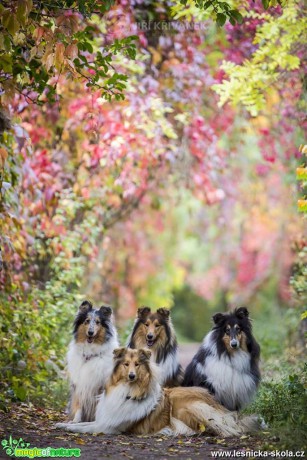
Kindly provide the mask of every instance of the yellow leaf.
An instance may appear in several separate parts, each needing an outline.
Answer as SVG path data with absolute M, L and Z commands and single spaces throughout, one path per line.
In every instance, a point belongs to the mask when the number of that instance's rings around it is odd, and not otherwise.
M 59 71 L 64 61 L 64 57 L 65 47 L 63 43 L 57 43 L 55 49 L 55 57 L 54 62 L 55 66 Z
M 155 66 L 160 63 L 162 59 L 162 55 L 154 48 L 150 46 L 149 45 L 148 50 L 151 52 L 152 56 L 152 62 Z
M 5 160 L 7 159 L 8 153 L 6 149 L 4 148 L 0 148 L 0 163 L 4 164 Z
M 86 443 L 83 439 L 79 438 L 75 439 L 75 442 L 80 445 L 85 445 Z
M 11 14 L 10 10 L 8 13 L 6 11 L 3 15 L 3 24 L 4 26 L 8 31 L 11 35 L 15 35 L 15 33 L 19 30 L 20 26 L 20 25 L 15 15 Z
M 199 431 L 202 433 L 206 431 L 206 428 L 204 424 L 201 424 L 199 427 Z

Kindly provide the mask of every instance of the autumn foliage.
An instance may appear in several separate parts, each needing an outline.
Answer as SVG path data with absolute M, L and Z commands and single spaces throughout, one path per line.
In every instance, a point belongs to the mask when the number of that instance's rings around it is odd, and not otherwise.
M 304 122 L 302 115 L 302 47 L 297 36 L 297 47 L 291 51 L 298 58 L 275 67 L 273 80 L 263 70 L 268 86 L 259 76 L 259 67 L 267 65 L 266 59 L 256 63 L 246 78 L 256 78 L 257 86 L 251 100 L 239 100 L 244 89 L 241 83 L 227 91 L 227 81 L 235 85 L 237 76 L 231 71 L 242 72 L 256 50 L 261 50 L 257 36 L 262 26 L 281 19 L 287 10 L 276 4 L 264 12 L 262 4 L 245 3 L 241 11 L 244 21 L 234 20 L 223 29 L 208 17 L 201 21 L 203 27 L 167 28 L 163 32 L 139 26 L 148 20 L 147 2 L 52 2 L 53 7 L 44 6 L 42 1 L 3 2 L 0 11 L 2 20 L 0 81 L 2 92 L 0 167 L 2 270 L 0 274 L 0 310 L 5 377 L 0 391 L 22 401 L 45 384 L 46 376 L 61 374 L 63 353 L 75 308 L 82 295 L 113 304 L 120 325 L 133 317 L 137 306 L 144 303 L 160 306 L 172 306 L 175 293 L 187 287 L 202 300 L 204 309 L 226 308 L 227 303 L 249 304 L 260 310 L 262 299 L 284 305 L 291 303 L 289 283 L 294 257 L 293 245 L 302 233 L 302 222 L 296 211 L 297 185 L 294 179 Z M 149 8 L 152 21 L 173 21 L 171 5 L 163 1 L 158 9 L 152 1 Z M 185 11 L 190 7 L 198 20 L 199 9 L 193 2 L 178 2 Z M 299 2 L 289 2 L 293 12 L 299 16 Z M 235 103 L 220 106 L 221 98 Z M 204 332 L 201 323 L 194 339 Z

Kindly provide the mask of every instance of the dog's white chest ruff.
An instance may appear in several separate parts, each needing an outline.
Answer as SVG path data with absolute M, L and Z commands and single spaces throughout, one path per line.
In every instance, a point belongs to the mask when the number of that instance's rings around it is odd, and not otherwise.
M 69 374 L 71 381 L 76 387 L 77 394 L 85 391 L 89 392 L 105 385 L 106 381 L 110 376 L 113 368 L 113 349 L 118 346 L 117 340 L 112 338 L 106 343 L 102 345 L 88 344 L 78 344 L 73 341 L 71 342 L 67 356 Z
M 67 364 L 70 381 L 74 388 L 74 391 L 80 403 L 80 409 L 75 413 L 74 421 L 79 423 L 82 419 L 82 414 L 84 410 L 89 413 L 94 415 L 97 401 L 97 395 L 104 390 L 104 388 L 111 375 L 113 368 L 113 351 L 118 345 L 117 335 L 115 335 L 102 345 L 91 344 L 87 343 L 77 343 L 73 340 L 70 345 L 67 355 Z
M 167 355 L 165 359 L 158 364 L 159 368 L 159 373 L 160 383 L 162 386 L 170 379 L 176 374 L 179 365 L 177 355 L 177 351 L 176 353 L 172 353 Z M 152 357 L 152 362 L 156 363 L 157 361 L 156 354 L 157 353 L 153 352 Z
M 207 357 L 204 364 L 198 363 L 198 371 L 206 376 L 207 381 L 214 388 L 216 399 L 233 410 L 245 407 L 250 401 L 256 389 L 256 384 L 251 373 L 250 362 L 250 357 L 248 353 L 242 350 L 238 350 L 230 357 L 225 351 L 220 357 L 215 353 Z

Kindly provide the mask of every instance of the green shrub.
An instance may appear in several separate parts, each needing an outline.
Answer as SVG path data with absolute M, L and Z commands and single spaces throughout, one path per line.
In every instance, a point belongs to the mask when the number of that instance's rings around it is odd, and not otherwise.
M 298 373 L 282 378 L 279 382 L 271 381 L 263 382 L 260 388 L 258 396 L 255 402 L 248 410 L 261 415 L 274 435 L 279 438 L 280 446 L 286 449 L 293 450 L 306 450 L 307 444 L 306 430 L 307 424 L 307 365 L 306 362 L 304 366 Z
M 82 272 L 77 259 L 75 259 L 68 270 L 59 270 L 55 277 L 46 283 L 44 289 L 33 288 L 26 294 L 21 292 L 17 286 L 12 285 L 9 295 L 0 292 L 0 344 L 1 348 L 0 359 L 1 376 L 0 387 L 0 402 L 3 406 L 7 401 L 36 401 L 50 405 L 50 398 L 52 394 L 52 406 L 55 394 L 58 404 L 64 404 L 67 397 L 67 385 L 64 370 L 67 345 L 71 335 L 72 323 L 77 307 L 81 299 L 79 292 Z

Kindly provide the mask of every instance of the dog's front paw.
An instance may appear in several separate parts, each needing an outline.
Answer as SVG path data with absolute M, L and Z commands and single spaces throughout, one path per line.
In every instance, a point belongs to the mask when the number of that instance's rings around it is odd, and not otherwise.
M 62 428 L 66 429 L 66 428 L 68 424 L 66 423 L 56 423 L 55 426 L 57 428 Z

